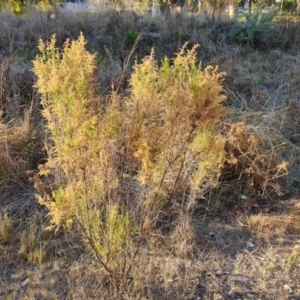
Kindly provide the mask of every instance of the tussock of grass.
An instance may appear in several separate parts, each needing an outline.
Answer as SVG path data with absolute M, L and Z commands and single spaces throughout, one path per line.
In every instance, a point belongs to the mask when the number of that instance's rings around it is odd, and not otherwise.
M 10 242 L 13 241 L 14 230 L 13 227 L 13 223 L 8 214 L 6 211 L 0 211 L 0 245 L 5 245 Z
M 12 122 L 9 124 L 0 124 L 0 178 L 1 186 L 0 190 L 3 192 L 8 188 L 16 189 L 16 187 L 22 188 L 26 183 L 26 178 L 25 173 L 30 167 L 32 158 L 34 157 L 34 151 L 33 146 L 34 138 L 30 119 L 31 115 L 30 111 L 26 113 L 25 119 L 19 122 Z
M 247 223 L 249 230 L 253 230 L 259 234 L 264 235 L 268 238 L 276 238 L 284 236 L 284 235 L 288 230 L 293 228 L 295 225 L 297 226 L 295 222 L 297 219 L 292 215 L 279 215 L 281 216 L 276 215 L 272 216 L 273 215 L 255 215 L 248 218 Z

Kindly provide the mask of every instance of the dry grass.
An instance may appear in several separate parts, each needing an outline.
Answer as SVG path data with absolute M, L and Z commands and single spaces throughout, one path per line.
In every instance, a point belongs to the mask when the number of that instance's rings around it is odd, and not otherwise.
M 73 235 L 62 230 L 55 235 L 44 230 L 48 223 L 45 211 L 37 205 L 33 196 L 34 191 L 26 176 L 26 170 L 36 169 L 41 159 L 45 137 L 38 98 L 32 86 L 31 61 L 37 53 L 38 38 L 48 39 L 55 32 L 60 45 L 68 38 L 75 39 L 82 30 L 88 42 L 88 49 L 99 54 L 103 58 L 97 67 L 96 76 L 99 89 L 107 96 L 124 71 L 124 61 L 128 56 L 125 79 L 130 77 L 133 58 L 140 60 L 155 47 L 157 59 L 173 55 L 187 41 L 201 44 L 198 54 L 204 64 L 219 65 L 221 70 L 227 73 L 225 83 L 231 114 L 226 118 L 224 132 L 228 134 L 228 165 L 224 171 L 219 187 L 199 199 L 192 215 L 179 205 L 171 215 L 165 214 L 161 228 L 149 232 L 143 241 L 124 290 L 122 299 L 289 299 L 297 299 L 300 294 L 299 278 L 300 248 L 299 238 L 300 216 L 299 201 L 300 145 L 299 43 L 299 23 L 283 20 L 276 24 L 277 40 L 264 45 L 264 51 L 246 48 L 232 43 L 227 37 L 234 23 L 225 17 L 212 24 L 209 17 L 202 15 L 159 16 L 154 19 L 147 13 L 108 12 L 104 14 L 83 12 L 73 13 L 57 10 L 54 19 L 51 12 L 40 12 L 30 7 L 27 16 L 17 17 L 7 12 L 0 12 L 0 114 L 0 299 L 116 299 L 111 289 L 107 276 L 94 259 Z M 142 37 L 132 53 L 133 44 L 126 38 L 129 31 L 142 33 Z M 125 83 L 119 91 L 121 97 L 128 87 Z
M 1 245 L 5 245 L 12 241 L 13 237 L 13 223 L 8 214 L 5 210 L 2 210 L 0 216 L 0 241 Z
M 205 300 L 220 295 L 223 299 L 241 297 L 248 299 L 287 299 L 289 295 L 299 295 L 298 274 L 297 268 L 300 257 L 299 240 L 290 235 L 280 234 L 281 238 L 272 234 L 274 227 L 280 224 L 269 218 L 270 231 L 267 235 L 266 227 L 263 236 L 258 230 L 256 235 L 255 228 L 239 222 L 223 224 L 212 220 L 204 226 L 200 224 L 194 228 L 194 234 L 192 243 L 190 233 L 185 237 L 180 234 L 173 248 L 172 239 L 168 240 L 163 234 L 154 233 L 151 242 L 141 248 L 138 258 L 133 268 L 125 290 L 122 299 L 196 299 L 200 297 Z M 16 242 L 12 245 L 1 248 L 1 257 L 3 288 L 2 296 L 6 299 L 13 297 L 20 299 L 34 298 L 59 299 L 66 297 L 70 299 L 117 299 L 111 293 L 105 272 L 99 268 L 96 262 L 69 236 L 68 240 L 58 236 L 47 240 L 46 255 L 42 263 L 32 261 L 28 262 L 13 251 L 14 247 L 19 246 Z M 186 241 L 188 246 L 194 245 L 193 253 L 187 254 L 186 248 L 180 248 Z M 27 230 L 29 235 L 33 232 L 30 225 Z M 186 219 L 182 226 L 186 229 Z M 265 219 L 260 216 L 260 223 Z M 178 235 L 178 228 L 173 233 Z M 204 217 L 198 215 L 197 220 Z M 37 240 L 42 237 L 37 234 Z
M 26 185 L 26 177 L 25 173 L 30 167 L 31 160 L 34 156 L 33 141 L 34 138 L 32 129 L 30 123 L 30 112 L 27 112 L 24 120 L 16 123 L 12 122 L 9 124 L 0 124 L 0 177 L 1 187 L 0 189 L 2 193 L 7 189 L 14 189 L 21 188 Z

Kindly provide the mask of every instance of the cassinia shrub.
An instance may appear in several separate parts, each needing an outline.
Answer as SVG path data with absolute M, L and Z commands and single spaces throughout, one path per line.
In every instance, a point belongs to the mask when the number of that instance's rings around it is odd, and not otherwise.
M 160 67 L 155 60 L 153 52 L 140 63 L 136 63 L 130 83 L 131 90 L 130 97 L 123 99 L 113 93 L 110 97 L 110 101 L 99 101 L 94 88 L 95 56 L 85 51 L 85 38 L 81 35 L 77 41 L 65 43 L 63 52 L 56 48 L 55 36 L 48 44 L 40 41 L 39 48 L 41 53 L 34 62 L 34 72 L 37 77 L 36 85 L 42 97 L 43 112 L 53 143 L 47 146 L 49 160 L 40 169 L 39 175 L 51 182 L 52 193 L 38 196 L 39 201 L 48 208 L 53 226 L 63 225 L 76 232 L 91 249 L 99 261 L 108 273 L 112 282 L 117 289 L 117 278 L 121 274 L 122 281 L 129 273 L 141 243 L 132 241 L 132 235 L 139 236 L 138 240 L 156 225 L 161 211 L 171 202 L 185 201 L 188 207 L 195 203 L 197 192 L 215 184 L 224 159 L 224 139 L 217 131 L 217 126 L 227 110 L 221 105 L 225 98 L 221 82 L 224 74 L 218 72 L 217 68 L 208 67 L 203 70 L 197 63 L 195 46 L 191 51 L 184 46 L 174 60 L 164 59 Z

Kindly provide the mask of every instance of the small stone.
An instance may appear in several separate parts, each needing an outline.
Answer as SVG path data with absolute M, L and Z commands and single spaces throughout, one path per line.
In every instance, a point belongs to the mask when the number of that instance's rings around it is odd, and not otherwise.
M 57 251 L 57 255 L 61 257 L 65 255 L 66 254 L 64 249 L 61 249 Z
M 80 247 L 77 243 L 73 243 L 72 246 L 73 249 L 79 249 Z
M 213 300 L 223 300 L 224 299 L 222 295 L 217 293 L 216 292 L 213 296 Z
M 23 287 L 27 285 L 29 283 L 30 279 L 28 278 L 27 278 L 21 282 L 21 286 Z
M 223 274 L 223 270 L 222 269 L 218 269 L 216 272 L 216 275 L 221 276 Z
M 213 231 L 209 232 L 209 234 L 210 238 L 214 238 L 215 237 L 215 233 Z
M 255 245 L 250 241 L 248 241 L 247 244 L 247 248 L 253 248 Z
M 283 285 L 284 290 L 289 291 L 287 292 L 292 293 L 293 292 L 290 286 L 285 284 L 284 287 Z

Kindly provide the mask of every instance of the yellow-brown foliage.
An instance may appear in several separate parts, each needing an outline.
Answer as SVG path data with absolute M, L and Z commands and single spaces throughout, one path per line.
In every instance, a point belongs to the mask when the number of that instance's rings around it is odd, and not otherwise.
M 265 193 L 267 188 L 272 187 L 276 192 L 280 194 L 280 189 L 278 184 L 272 185 L 274 180 L 287 175 L 289 163 L 280 159 L 280 147 L 284 146 L 284 143 L 279 144 L 278 141 L 274 142 L 272 138 L 271 130 L 269 136 L 259 130 L 260 128 L 249 125 L 245 122 L 227 124 L 227 165 L 224 171 L 229 173 L 232 178 L 239 179 L 244 179 L 249 186 L 260 193 Z
M 48 145 L 48 162 L 40 167 L 39 176 L 53 176 L 53 191 L 51 195 L 45 194 L 38 197 L 39 201 L 49 209 L 49 213 L 52 218 L 52 226 L 58 226 L 63 224 L 72 229 L 76 224 L 83 239 L 106 269 L 112 279 L 112 268 L 123 268 L 117 259 L 117 255 L 122 251 L 126 257 L 126 248 L 128 236 L 131 234 L 128 213 L 122 208 L 118 198 L 114 191 L 118 183 L 116 172 L 114 168 L 116 155 L 115 136 L 118 132 L 119 120 L 118 108 L 113 103 L 103 112 L 94 87 L 95 56 L 85 50 L 85 38 L 81 35 L 76 42 L 67 41 L 64 46 L 64 51 L 60 52 L 55 45 L 55 37 L 48 43 L 40 42 L 39 47 L 41 53 L 34 62 L 34 71 L 37 76 L 36 86 L 42 95 L 43 114 L 47 121 L 47 127 L 50 132 L 54 145 Z
M 196 46 L 190 51 L 184 46 L 173 61 L 165 58 L 160 68 L 154 58 L 154 52 L 143 60 L 141 64 L 136 64 L 131 80 L 132 95 L 127 105 L 127 120 L 130 120 L 127 132 L 129 136 L 128 146 L 134 152 L 134 156 L 142 163 L 138 178 L 143 185 L 152 187 L 155 191 L 155 198 L 160 194 L 172 198 L 181 190 L 192 187 L 197 189 L 203 187 L 208 175 L 216 174 L 223 162 L 224 154 L 224 139 L 215 132 L 220 119 L 225 116 L 226 110 L 221 104 L 226 98 L 221 84 L 224 74 L 218 72 L 218 69 L 210 66 L 202 70 L 196 59 Z M 214 183 L 210 181 L 210 186 Z
M 55 37 L 47 44 L 40 42 L 39 48 L 42 54 L 34 61 L 34 71 L 37 75 L 36 85 L 42 95 L 43 114 L 47 121 L 47 125 L 55 146 L 49 149 L 49 159 L 46 165 L 40 167 L 40 175 L 46 175 L 52 172 L 59 187 L 53 195 L 56 201 L 47 202 L 54 222 L 57 226 L 62 221 L 70 220 L 71 216 L 81 215 L 84 206 L 89 204 L 92 199 L 97 200 L 103 198 L 107 178 L 111 178 L 109 185 L 111 189 L 115 177 L 114 170 L 109 168 L 110 158 L 109 151 L 110 147 L 109 138 L 105 139 L 110 131 L 110 126 L 107 121 L 103 125 L 101 107 L 98 107 L 98 101 L 93 84 L 93 78 L 95 67 L 95 56 L 87 52 L 84 47 L 86 43 L 82 35 L 77 41 L 72 43 L 67 40 L 63 54 L 55 48 Z M 109 116 L 105 116 L 105 121 Z
M 137 232 L 140 239 L 146 230 L 150 230 L 156 223 L 159 212 L 168 202 L 189 199 L 189 191 L 200 190 L 215 183 L 224 159 L 224 138 L 216 132 L 217 126 L 227 110 L 221 105 L 225 98 L 221 83 L 223 76 L 216 68 L 208 67 L 203 70 L 196 62 L 196 47 L 189 51 L 184 46 L 174 61 L 164 60 L 161 67 L 156 63 L 153 52 L 140 63 L 136 63 L 131 80 L 131 95 L 124 100 L 113 94 L 105 107 L 100 105 L 94 86 L 95 56 L 85 51 L 85 38 L 81 35 L 77 41 L 65 43 L 63 52 L 56 48 L 55 36 L 48 44 L 40 41 L 39 48 L 41 53 L 34 62 L 34 71 L 37 77 L 36 86 L 42 96 L 43 114 L 47 121 L 47 126 L 54 144 L 48 146 L 48 162 L 40 168 L 39 175 L 52 178 L 53 193 L 39 196 L 39 201 L 48 208 L 54 226 L 64 225 L 70 228 L 77 226 L 83 239 L 92 250 L 113 281 L 117 271 L 127 275 L 138 250 L 132 250 L 133 244 L 130 237 Z M 190 200 L 196 200 L 195 193 L 191 193 Z

